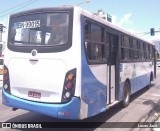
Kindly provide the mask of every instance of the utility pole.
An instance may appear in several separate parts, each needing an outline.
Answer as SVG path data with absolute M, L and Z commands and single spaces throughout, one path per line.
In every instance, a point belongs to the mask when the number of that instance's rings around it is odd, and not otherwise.
M 0 57 L 2 57 L 3 44 L 2 39 L 3 28 L 4 28 L 6 27 L 2 25 L 4 24 L 0 24 Z M 2 64 L 2 61 L 0 61 L 0 64 Z
M 83 4 L 91 2 L 91 0 L 85 0 L 85 2 L 82 2 L 75 5 L 78 6 L 79 6 Z
M 74 5 L 62 5 L 63 7 L 68 6 L 78 6 L 78 7 L 83 4 L 90 3 L 92 1 L 90 0 L 85 0 L 84 2 L 78 3 Z
M 4 24 L 0 24 L 0 42 L 2 42 L 2 38 L 3 28 L 4 28 L 6 27 L 2 25 Z

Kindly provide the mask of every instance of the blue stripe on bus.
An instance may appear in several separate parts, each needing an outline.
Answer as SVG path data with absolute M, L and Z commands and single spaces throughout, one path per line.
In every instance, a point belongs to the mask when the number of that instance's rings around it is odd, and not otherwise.
M 86 59 L 85 49 L 84 44 L 84 25 L 84 18 L 85 17 L 81 16 L 82 25 L 81 26 L 81 30 L 82 34 L 81 41 L 82 42 L 81 47 L 82 54 L 81 56 L 82 58 L 81 63 L 82 61 L 81 78 L 81 97 L 84 102 L 88 105 L 88 116 L 86 117 L 90 117 L 100 113 L 106 111 L 106 96 L 107 92 L 106 91 L 107 87 L 97 80 L 91 71 L 88 65 L 88 63 Z
M 131 89 L 131 94 L 133 94 L 139 90 L 145 87 L 150 84 L 150 73 L 147 74 L 133 78 L 134 79 L 130 79 Z M 123 90 L 124 82 L 121 82 L 120 85 L 120 91 L 119 100 L 122 100 Z
M 74 98 L 69 102 L 64 104 L 54 104 L 42 103 L 31 101 L 26 100 L 10 95 L 3 90 L 5 89 L 2 89 L 3 100 L 3 104 L 7 105 L 8 106 L 22 109 L 31 111 L 36 112 L 50 116 L 58 118 L 69 119 L 78 119 L 80 118 L 79 113 L 80 115 L 80 99 L 76 97 L 72 97 Z

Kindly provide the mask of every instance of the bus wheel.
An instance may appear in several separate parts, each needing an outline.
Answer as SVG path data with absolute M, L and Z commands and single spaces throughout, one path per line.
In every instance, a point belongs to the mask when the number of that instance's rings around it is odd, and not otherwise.
M 151 72 L 150 76 L 150 80 L 148 85 L 147 86 L 148 89 L 150 89 L 151 85 L 151 81 L 153 81 L 153 73 Z
M 123 99 L 122 103 L 123 101 L 122 105 L 123 107 L 127 107 L 129 105 L 130 97 L 130 86 L 128 81 L 125 81 L 123 89 Z

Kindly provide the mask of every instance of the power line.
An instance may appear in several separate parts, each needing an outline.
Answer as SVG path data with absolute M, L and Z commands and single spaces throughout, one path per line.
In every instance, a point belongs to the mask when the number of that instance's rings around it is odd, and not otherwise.
M 24 4 L 26 5 L 19 7 L 21 8 L 18 8 L 10 12 L 0 16 L 1 17 L 3 17 L 10 14 L 15 12 L 23 8 L 32 4 L 38 0 L 32 0 L 34 1 L 30 0 L 32 1 L 30 2 L 31 3 L 25 2 L 29 4 Z
M 0 11 L 0 13 L 4 13 L 9 11 L 13 9 L 23 5 L 27 3 L 29 3 L 33 0 L 29 0 L 27 1 L 22 3 L 18 5 L 12 7 L 3 11 Z

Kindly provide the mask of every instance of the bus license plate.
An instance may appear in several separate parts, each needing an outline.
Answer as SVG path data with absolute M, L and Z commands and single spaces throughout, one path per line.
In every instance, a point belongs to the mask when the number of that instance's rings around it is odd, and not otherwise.
M 41 97 L 41 93 L 37 92 L 35 92 L 29 91 L 28 93 L 28 97 L 31 97 L 40 99 Z

